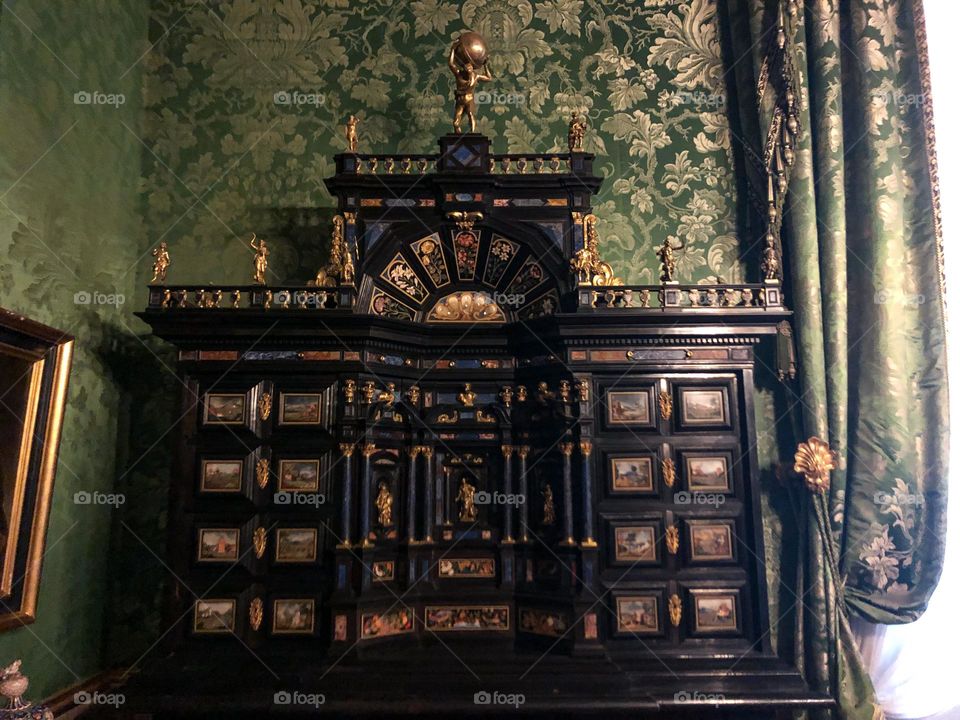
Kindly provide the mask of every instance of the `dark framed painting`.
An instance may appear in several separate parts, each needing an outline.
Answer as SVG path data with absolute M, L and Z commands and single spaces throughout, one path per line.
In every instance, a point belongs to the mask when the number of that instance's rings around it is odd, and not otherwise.
M 236 599 L 198 599 L 194 604 L 193 630 L 194 634 L 229 634 L 234 632 L 236 625 Z
M 661 624 L 659 606 L 659 597 L 655 594 L 632 594 L 616 596 L 616 633 L 626 635 L 659 634 L 661 630 Z
M 617 564 L 656 564 L 658 560 L 658 526 L 652 523 L 646 524 L 616 525 L 612 527 L 613 537 L 613 561 Z
M 315 624 L 315 599 L 274 599 L 271 632 L 279 635 L 283 634 L 292 635 L 300 634 L 308 635 L 313 633 Z
M 204 396 L 203 413 L 203 425 L 244 425 L 246 421 L 247 394 L 241 393 L 208 393 Z
M 655 488 L 654 481 L 654 465 L 652 456 L 632 456 L 628 457 L 613 457 L 609 459 L 610 465 L 611 491 L 615 493 L 636 493 L 653 492 Z
M 735 559 L 735 540 L 733 520 L 704 521 L 689 521 L 687 525 L 688 531 L 688 556 L 691 562 L 728 562 Z
M 607 413 L 607 423 L 611 425 L 632 426 L 648 426 L 652 424 L 651 393 L 647 390 L 632 390 L 630 391 L 608 391 L 605 396 Z
M 280 397 L 279 426 L 294 426 L 317 425 L 321 423 L 321 395 L 317 393 L 284 393 Z
M 727 392 L 725 388 L 685 388 L 680 390 L 680 418 L 682 426 L 725 426 L 729 424 L 729 415 L 727 405 Z
M 0 587 L 0 630 L 17 627 L 35 621 L 41 573 L 74 345 L 72 336 L 0 308 L 0 430 Z
M 319 467 L 320 463 L 318 459 L 285 459 L 279 461 L 279 473 L 278 492 L 317 492 L 319 488 Z
M 710 591 L 692 591 L 693 619 L 694 631 L 699 634 L 713 634 L 740 633 L 740 621 L 738 608 L 739 602 L 739 595 L 737 591 Z
M 317 546 L 318 532 L 316 528 L 278 528 L 276 532 L 275 553 L 275 561 L 279 563 L 297 563 L 314 562 L 317 558 Z
M 437 632 L 453 631 L 470 632 L 491 631 L 495 632 L 506 631 L 510 630 L 510 607 L 503 605 L 490 605 L 486 606 L 429 606 L 425 608 L 424 624 L 427 629 Z
M 390 559 L 385 561 L 374 561 L 371 565 L 371 573 L 373 581 L 378 582 L 388 582 L 395 579 L 395 562 Z
M 201 478 L 200 491 L 207 493 L 230 493 L 242 491 L 243 471 L 243 460 L 223 459 L 203 459 L 201 463 Z
M 685 472 L 687 484 L 687 489 L 691 492 L 727 492 L 731 490 L 731 482 L 727 455 L 685 455 Z
M 239 559 L 240 531 L 236 528 L 198 528 L 197 562 L 234 562 Z
M 412 610 L 405 608 L 392 608 L 384 611 L 375 611 L 362 614 L 360 622 L 361 628 L 361 640 L 369 640 L 414 632 L 414 618 Z

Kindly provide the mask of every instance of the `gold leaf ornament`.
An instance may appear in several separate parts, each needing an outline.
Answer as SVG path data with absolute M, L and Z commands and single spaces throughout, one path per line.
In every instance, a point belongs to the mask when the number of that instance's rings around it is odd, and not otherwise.
M 811 437 L 805 442 L 799 443 L 794 457 L 794 471 L 803 476 L 808 489 L 814 493 L 823 494 L 830 488 L 830 474 L 837 466 L 839 458 L 837 453 L 831 449 L 826 442 L 816 437 Z

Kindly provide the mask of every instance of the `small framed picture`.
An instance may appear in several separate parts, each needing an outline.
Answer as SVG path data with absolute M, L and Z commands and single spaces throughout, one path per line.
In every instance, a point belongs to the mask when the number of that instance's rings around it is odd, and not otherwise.
M 295 425 L 316 425 L 320 423 L 321 419 L 320 409 L 321 405 L 321 395 L 317 393 L 281 393 L 280 402 L 279 422 L 280 426 Z
M 727 492 L 731 489 L 728 464 L 728 459 L 725 455 L 697 456 L 688 456 L 685 459 L 687 487 L 690 492 L 709 491 Z
M 713 426 L 729 424 L 727 409 L 726 390 L 722 388 L 712 389 L 681 389 L 681 424 L 691 426 Z
M 278 528 L 276 532 L 275 555 L 275 561 L 279 563 L 291 563 L 314 562 L 317 558 L 317 543 L 318 533 L 316 528 Z
M 198 533 L 198 545 L 197 558 L 198 562 L 229 562 L 239 560 L 239 529 L 233 528 L 199 528 Z
M 739 621 L 737 608 L 738 602 L 738 596 L 736 592 L 722 593 L 711 592 L 709 593 L 698 593 L 693 595 L 694 613 L 694 628 L 696 632 L 705 634 L 733 632 L 739 632 Z
M 315 492 L 319 490 L 319 459 L 291 459 L 279 461 L 279 475 L 278 492 Z
M 395 563 L 392 561 L 374 561 L 371 565 L 371 571 L 373 582 L 388 582 L 395 579 Z
M 642 391 L 611 391 L 606 393 L 607 420 L 610 425 L 650 425 L 652 414 L 650 404 L 650 392 Z
M 361 630 L 360 640 L 367 640 L 414 632 L 414 619 L 413 612 L 406 608 L 393 608 L 385 611 L 376 611 L 362 614 L 360 622 Z
M 658 558 L 656 545 L 657 529 L 655 525 L 636 525 L 614 527 L 614 560 L 619 563 L 656 563 Z
M 315 626 L 315 599 L 275 599 L 273 605 L 272 634 L 312 634 Z
M 616 597 L 616 610 L 617 632 L 625 634 L 654 634 L 660 632 L 659 602 L 657 595 L 628 595 Z
M 195 602 L 194 609 L 193 628 L 194 634 L 228 634 L 234 632 L 236 621 L 236 599 L 200 599 Z
M 734 560 L 734 538 L 732 524 L 728 521 L 697 521 L 688 523 L 689 545 L 689 559 L 694 562 L 717 562 Z
M 204 400 L 203 424 L 208 425 L 243 425 L 246 420 L 246 395 L 242 393 L 206 393 Z
M 444 578 L 490 578 L 495 577 L 495 562 L 493 558 L 441 558 L 438 562 L 438 576 Z
M 610 458 L 612 485 L 612 491 L 617 493 L 650 492 L 654 491 L 653 461 L 650 456 L 644 457 L 616 457 Z
M 200 488 L 201 492 L 220 493 L 240 492 L 242 490 L 243 460 L 202 460 L 201 465 L 201 483 Z

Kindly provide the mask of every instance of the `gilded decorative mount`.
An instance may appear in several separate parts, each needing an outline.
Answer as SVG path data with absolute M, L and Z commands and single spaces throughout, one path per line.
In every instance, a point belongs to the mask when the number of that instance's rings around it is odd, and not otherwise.
M 623 286 L 623 281 L 614 275 L 612 267 L 601 259 L 599 251 L 599 242 L 596 227 L 597 217 L 591 213 L 584 216 L 579 213 L 571 213 L 575 222 L 582 222 L 583 230 L 584 246 L 576 252 L 570 262 L 571 268 L 576 275 L 578 284 L 582 286 Z
M 826 442 L 816 437 L 811 437 L 805 442 L 799 443 L 795 454 L 794 471 L 803 476 L 808 489 L 813 493 L 824 494 L 829 490 L 831 471 L 835 469 L 839 460 L 837 453 L 829 448 Z
M 669 615 L 671 623 L 674 627 L 679 627 L 682 617 L 682 602 L 680 598 L 677 594 L 673 594 L 669 597 L 668 606 Z

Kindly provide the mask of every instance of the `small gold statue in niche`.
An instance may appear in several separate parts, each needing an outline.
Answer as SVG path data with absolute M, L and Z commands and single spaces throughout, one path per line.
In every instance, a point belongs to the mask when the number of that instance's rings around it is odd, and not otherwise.
M 568 147 L 570 152 L 582 152 L 583 148 L 583 143 L 587 126 L 586 120 L 580 117 L 578 111 L 572 111 L 568 132 Z
M 150 282 L 153 283 L 159 282 L 161 283 L 165 282 L 167 273 L 170 263 L 170 257 L 166 241 L 161 241 L 158 247 L 152 250 L 152 255 L 155 259 L 153 266 L 153 276 Z
M 459 504 L 460 508 L 459 515 L 459 520 L 463 522 L 474 522 L 477 518 L 477 509 L 475 503 L 476 488 L 468 481 L 466 476 L 462 476 L 460 485 L 456 500 Z
M 380 481 L 378 495 L 375 502 L 378 512 L 378 519 L 380 527 L 390 527 L 393 523 L 392 515 L 393 497 L 385 481 Z
M 462 392 L 458 394 L 458 400 L 466 407 L 473 407 L 476 399 L 476 393 L 472 391 L 470 383 L 466 383 Z
M 255 252 L 255 256 L 254 260 L 255 266 L 253 279 L 255 283 L 262 285 L 266 283 L 265 275 L 268 267 L 268 257 L 270 253 L 264 240 L 260 238 L 259 245 L 257 243 L 257 238 L 254 232 L 249 244 Z
M 466 115 L 470 128 L 470 133 L 476 133 L 475 101 L 474 94 L 479 81 L 491 81 L 492 78 L 486 70 L 488 55 L 484 39 L 477 33 L 469 31 L 464 33 L 452 44 L 448 59 L 448 66 L 453 74 L 456 82 L 453 126 L 455 133 L 461 134 L 461 119 Z
M 548 526 L 554 525 L 556 521 L 556 512 L 553 491 L 551 486 L 548 482 L 542 490 L 543 502 L 543 525 Z
M 358 145 L 358 137 L 357 128 L 359 121 L 357 117 L 351 114 L 348 119 L 345 126 L 345 136 L 349 152 L 356 153 Z

